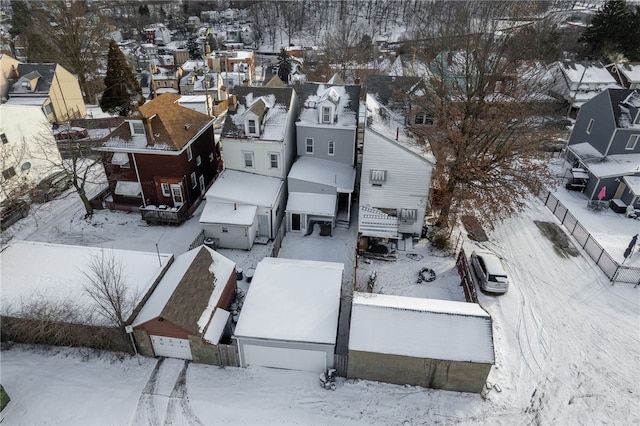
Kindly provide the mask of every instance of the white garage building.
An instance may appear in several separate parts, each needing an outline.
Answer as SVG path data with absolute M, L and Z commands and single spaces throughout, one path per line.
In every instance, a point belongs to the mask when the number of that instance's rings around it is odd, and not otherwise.
M 333 366 L 337 332 L 341 289 L 344 265 L 339 263 L 273 258 L 264 258 L 257 266 L 235 330 L 241 367 L 260 366 L 319 372 Z

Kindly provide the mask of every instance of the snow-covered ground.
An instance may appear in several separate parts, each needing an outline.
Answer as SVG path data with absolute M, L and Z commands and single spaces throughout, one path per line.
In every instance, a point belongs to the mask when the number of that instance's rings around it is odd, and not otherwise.
M 261 368 L 221 368 L 167 359 L 159 365 L 156 359 L 126 356 L 123 360 L 110 353 L 99 354 L 83 349 L 51 348 L 47 350 L 20 345 L 3 346 L 0 355 L 0 381 L 13 400 L 2 414 L 4 424 L 58 424 L 62 425 L 121 424 L 371 424 L 389 425 L 434 424 L 640 424 L 640 410 L 637 403 L 640 387 L 640 289 L 628 284 L 613 285 L 578 246 L 578 256 L 561 257 L 554 251 L 552 243 L 543 236 L 533 221 L 559 223 L 538 200 L 533 200 L 525 212 L 497 226 L 486 243 L 463 242 L 466 253 L 481 246 L 502 255 L 511 278 L 510 292 L 498 297 L 479 293 L 480 303 L 493 317 L 496 362 L 488 379 L 489 390 L 485 399 L 476 395 L 339 378 L 336 392 L 321 389 L 316 374 Z M 181 226 L 147 226 L 136 213 L 97 211 L 91 220 L 83 219 L 84 212 L 75 194 L 34 208 L 29 216 L 1 235 L 5 243 L 9 238 L 148 251 L 182 254 L 200 230 L 197 215 Z M 397 263 L 358 260 L 357 282 L 360 288 L 372 268 L 378 273 L 374 291 L 418 297 L 462 298 L 452 258 L 434 250 L 422 239 L 409 254 L 401 252 Z M 333 237 L 287 235 L 279 256 L 345 262 L 345 272 L 353 271 L 352 256 L 355 239 L 354 224 L 350 230 L 337 230 Z M 271 246 L 257 246 L 251 251 L 228 250 L 222 252 L 246 270 L 269 253 Z M 416 283 L 417 271 L 424 265 L 436 270 L 437 279 L 431 283 Z M 602 227 L 608 226 L 608 213 L 600 215 Z M 629 261 L 636 262 L 640 255 L 637 251 Z M 627 219 L 627 227 L 640 222 Z

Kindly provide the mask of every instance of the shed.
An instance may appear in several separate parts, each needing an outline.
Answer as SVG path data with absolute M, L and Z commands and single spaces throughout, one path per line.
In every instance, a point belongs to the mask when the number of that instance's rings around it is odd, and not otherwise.
M 351 316 L 347 377 L 399 384 L 406 384 L 454 391 L 478 393 L 482 391 L 491 368 L 495 362 L 491 318 L 478 304 L 451 301 L 365 293 L 354 293 Z
M 227 310 L 234 298 L 237 284 L 236 280 L 235 263 L 213 250 L 205 246 L 200 246 L 177 257 L 133 322 L 134 334 L 141 353 L 148 356 L 163 356 L 191 360 L 218 365 L 219 361 L 216 345 L 220 342 L 229 314 Z
M 339 263 L 273 258 L 266 258 L 258 263 L 241 311 L 235 331 L 241 367 L 258 366 L 320 372 L 333 365 L 337 333 L 341 289 L 344 265 Z
M 206 237 L 216 239 L 219 247 L 250 250 L 256 240 L 264 242 L 274 238 L 283 216 L 286 196 L 285 183 L 283 179 L 244 172 L 229 169 L 225 169 L 216 180 L 206 193 L 207 202 L 200 217 L 200 221 Z

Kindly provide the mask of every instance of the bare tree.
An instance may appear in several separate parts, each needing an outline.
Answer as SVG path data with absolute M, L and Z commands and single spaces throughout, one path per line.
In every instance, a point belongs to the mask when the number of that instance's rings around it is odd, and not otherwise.
M 87 281 L 84 287 L 85 291 L 98 306 L 98 313 L 104 317 L 110 324 L 119 328 L 124 332 L 126 323 L 134 308 L 137 298 L 137 294 L 130 288 L 122 265 L 113 255 L 109 255 L 102 251 L 100 256 L 95 256 L 87 263 L 86 268 L 83 273 Z
M 520 61 L 507 58 L 506 53 L 512 39 L 503 26 L 508 20 L 528 13 L 528 2 L 468 2 L 438 2 L 431 5 L 427 20 L 423 21 L 419 33 L 425 42 L 419 46 L 422 53 L 430 62 L 431 73 L 427 78 L 432 90 L 429 96 L 422 96 L 413 100 L 429 115 L 432 125 L 416 126 L 414 130 L 428 138 L 437 163 L 433 179 L 432 207 L 438 215 L 437 225 L 448 228 L 462 213 L 480 218 L 491 227 L 493 223 L 522 209 L 529 194 L 536 194 L 551 181 L 551 175 L 539 149 L 540 143 L 546 137 L 542 131 L 531 128 L 531 118 L 541 104 L 531 90 L 535 87 L 533 74 L 524 81 L 518 80 Z
M 100 65 L 104 62 L 103 57 L 108 41 L 106 36 L 108 25 L 102 21 L 106 18 L 96 13 L 90 13 L 87 2 L 77 1 L 49 0 L 45 1 L 38 0 L 27 3 L 29 20 L 18 29 L 26 37 L 28 44 L 29 58 L 30 62 L 53 62 L 58 63 L 77 76 L 86 103 L 95 102 L 95 96 L 102 91 L 101 83 L 94 78 Z

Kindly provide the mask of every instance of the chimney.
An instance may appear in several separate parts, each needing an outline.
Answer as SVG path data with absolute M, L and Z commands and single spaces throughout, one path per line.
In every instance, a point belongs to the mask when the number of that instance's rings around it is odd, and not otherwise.
M 228 110 L 234 112 L 237 110 L 237 99 L 235 95 L 231 95 L 229 98 L 228 105 Z

